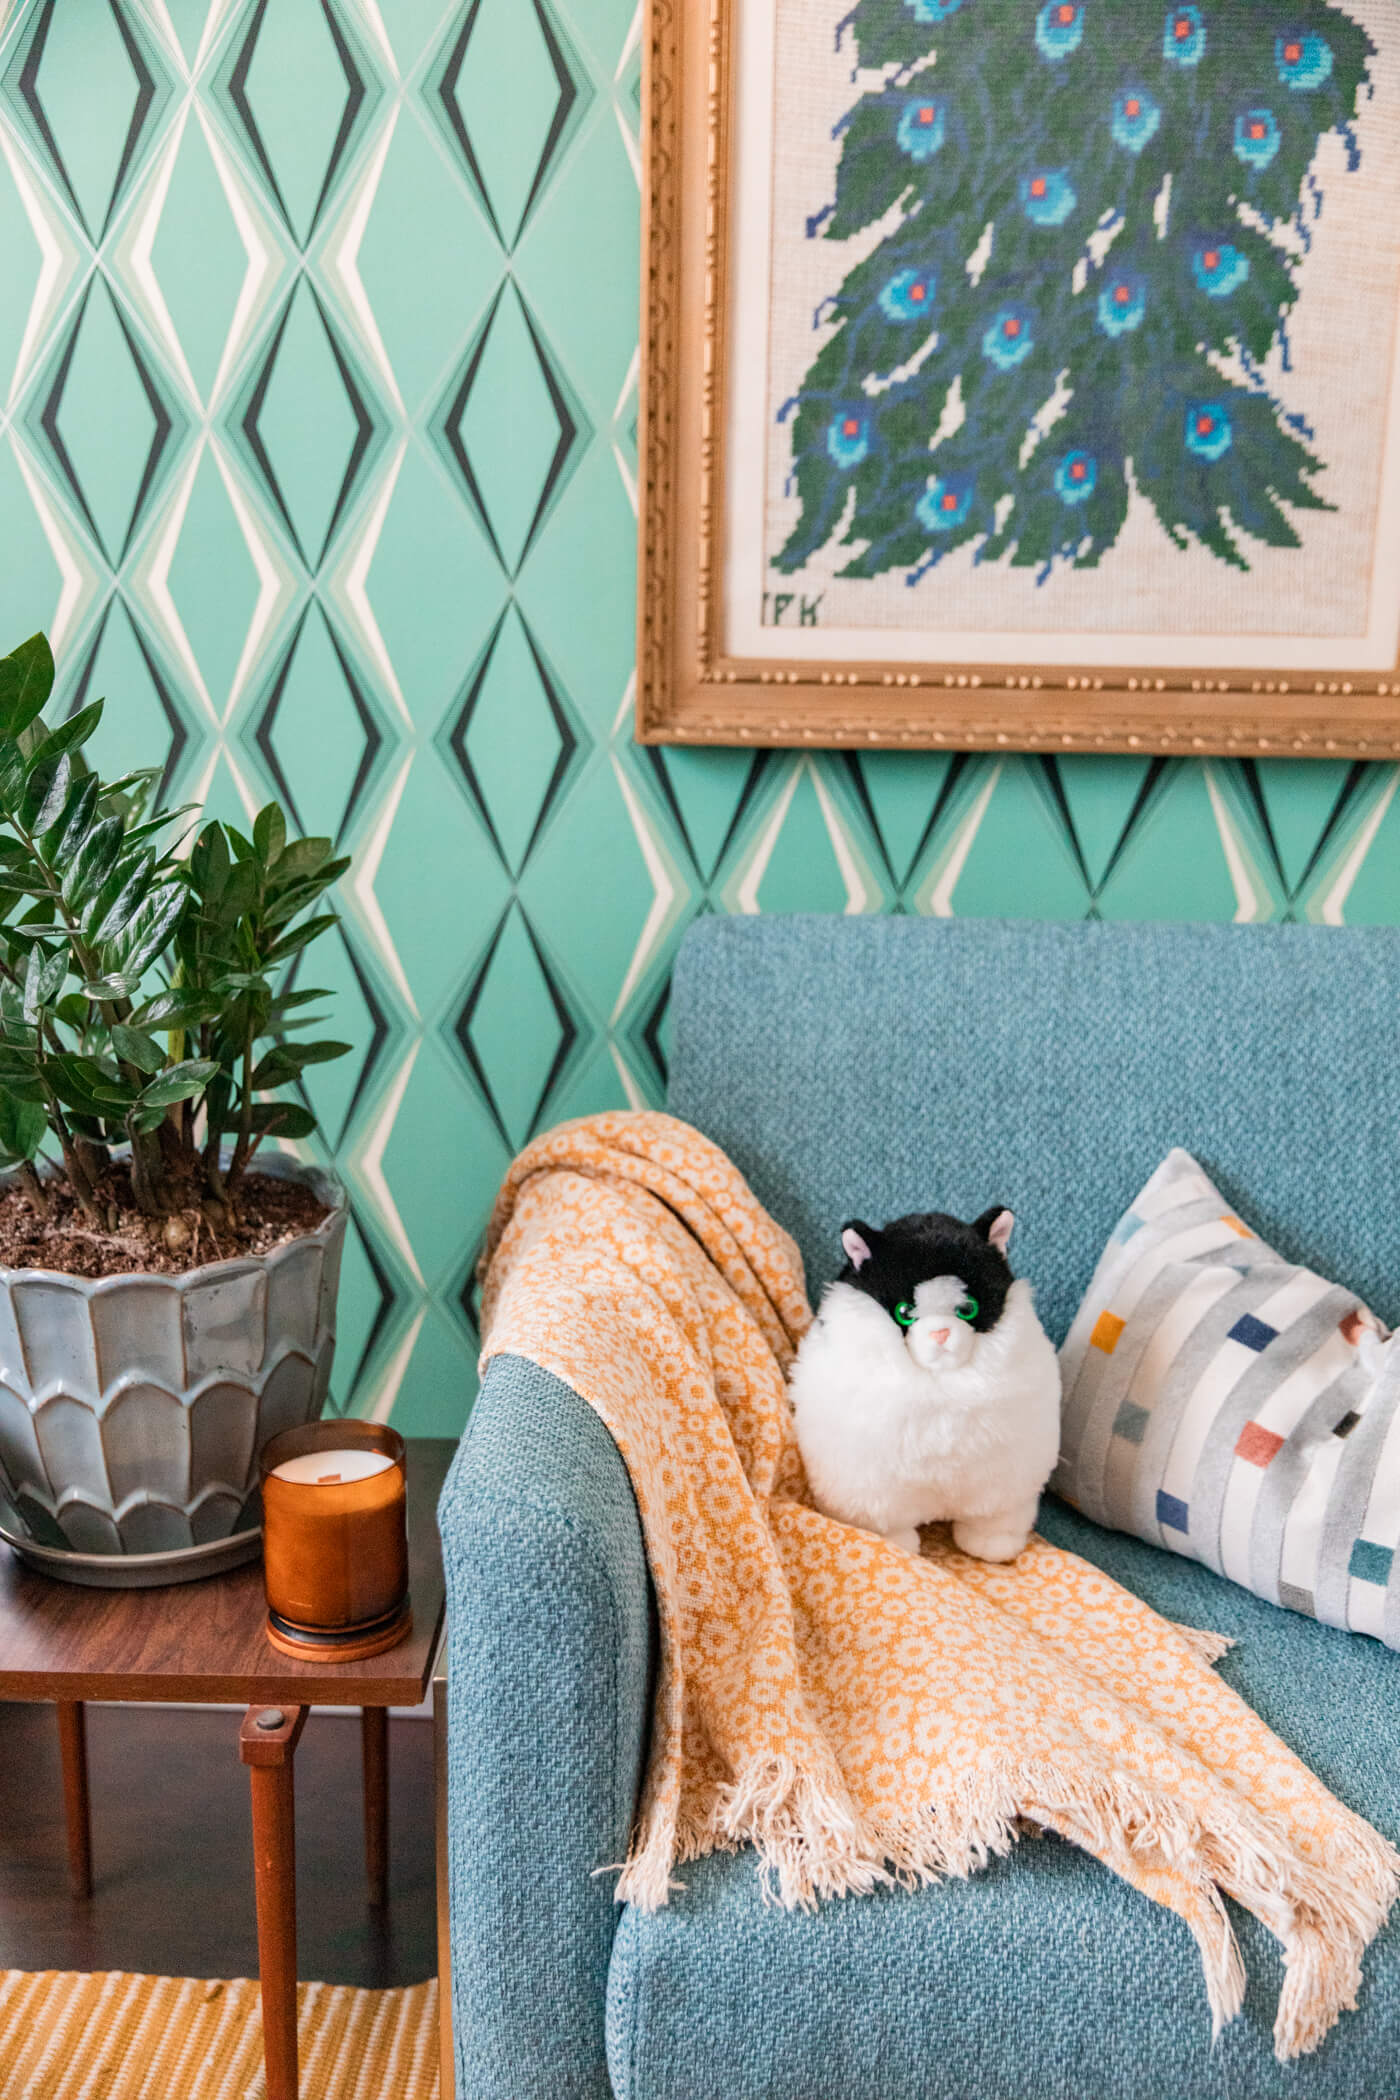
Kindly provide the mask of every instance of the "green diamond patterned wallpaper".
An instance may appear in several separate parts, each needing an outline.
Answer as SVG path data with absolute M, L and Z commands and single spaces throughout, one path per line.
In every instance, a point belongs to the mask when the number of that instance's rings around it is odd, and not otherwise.
M 665 1085 L 668 961 L 696 913 L 794 910 L 1225 919 L 1400 920 L 1400 771 L 1369 765 L 639 751 L 630 741 L 636 482 L 640 12 L 627 0 L 0 0 L 0 645 L 48 626 L 71 704 L 106 693 L 103 762 L 164 758 L 168 787 L 238 819 L 272 793 L 356 856 L 331 975 L 357 1056 L 318 1074 L 313 1100 L 354 1201 L 337 1378 L 337 1404 L 425 1433 L 459 1427 L 472 1390 L 474 1256 L 502 1166 L 535 1127 L 591 1106 L 658 1101 Z

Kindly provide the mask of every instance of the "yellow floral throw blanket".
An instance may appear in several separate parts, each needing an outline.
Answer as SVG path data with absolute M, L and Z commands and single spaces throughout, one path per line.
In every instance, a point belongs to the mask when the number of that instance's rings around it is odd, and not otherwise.
M 678 1862 L 748 1842 L 783 1905 L 971 1872 L 1011 1846 L 1022 1823 L 1060 1833 L 1186 1922 L 1199 1944 L 1216 2030 L 1240 2009 L 1245 1979 L 1222 1891 L 1259 1916 L 1283 1945 L 1287 1964 L 1274 2035 L 1280 2059 L 1311 2050 L 1358 1996 L 1362 1956 L 1400 1889 L 1400 1857 L 1367 1823 L 1340 1804 L 1208 1666 L 1224 1644 L 1170 1624 L 1087 1563 L 1036 1538 L 1009 1567 L 971 1561 L 930 1530 L 920 1560 L 811 1508 L 791 1425 L 784 1377 L 810 1317 L 798 1253 L 725 1156 L 692 1128 L 660 1113 L 618 1111 L 567 1124 L 531 1143 L 508 1171 L 487 1240 L 483 1357 L 516 1352 L 562 1378 L 595 1409 L 613 1436 L 635 1489 L 659 1612 L 662 1658 L 649 1771 L 619 1896 L 649 1909 L 667 1901 Z

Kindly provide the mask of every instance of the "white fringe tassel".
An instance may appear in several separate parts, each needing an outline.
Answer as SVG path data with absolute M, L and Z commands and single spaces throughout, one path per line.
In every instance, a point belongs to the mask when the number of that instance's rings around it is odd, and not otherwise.
M 1217 1818 L 1208 1823 L 1123 1772 L 1069 1773 L 1039 1760 L 961 1776 L 947 1799 L 909 1818 L 867 1829 L 844 1794 L 825 1790 L 788 1757 L 756 1757 L 736 1780 L 714 1791 L 706 1815 L 656 1818 L 622 1872 L 617 1898 L 649 1911 L 668 1901 L 673 1863 L 748 1842 L 758 1853 L 766 1900 L 811 1910 L 821 1898 L 969 1875 L 1010 1850 L 1024 1821 L 1056 1831 L 1123 1874 L 1134 1864 L 1164 1866 L 1180 1876 L 1195 1899 L 1186 1920 L 1198 1943 L 1215 2033 L 1242 2007 L 1246 1975 L 1221 1893 L 1237 1900 L 1269 1927 L 1284 1949 L 1286 1971 L 1274 2029 L 1275 2055 L 1284 2062 L 1315 2049 L 1343 2010 L 1354 2009 L 1361 1979 L 1361 1957 L 1400 1893 L 1400 1854 L 1358 1819 L 1331 1844 L 1326 1868 L 1305 1860 L 1244 1803 L 1223 1798 Z

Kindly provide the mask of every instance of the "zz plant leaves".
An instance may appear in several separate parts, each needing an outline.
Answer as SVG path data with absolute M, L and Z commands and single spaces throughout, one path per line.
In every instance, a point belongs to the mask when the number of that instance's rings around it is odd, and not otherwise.
M 343 1042 L 287 1040 L 321 992 L 291 991 L 283 981 L 290 960 L 337 921 L 334 911 L 311 911 L 348 866 L 326 838 L 289 838 L 285 814 L 274 802 L 257 814 L 250 837 L 214 819 L 201 825 L 185 860 L 175 828 L 191 809 L 148 809 L 154 772 L 145 769 L 104 784 L 83 753 L 104 712 L 100 699 L 54 725 L 42 719 L 55 682 L 48 639 L 38 633 L 0 661 L 0 1168 L 19 1168 L 35 1192 L 34 1159 L 51 1139 L 80 1206 L 99 1221 L 98 1193 L 115 1145 L 128 1147 L 134 1200 L 151 1216 L 203 1197 L 231 1202 L 263 1138 L 301 1139 L 315 1131 L 315 1117 L 300 1098 L 267 1098 L 298 1084 L 305 1067 L 345 1054 Z

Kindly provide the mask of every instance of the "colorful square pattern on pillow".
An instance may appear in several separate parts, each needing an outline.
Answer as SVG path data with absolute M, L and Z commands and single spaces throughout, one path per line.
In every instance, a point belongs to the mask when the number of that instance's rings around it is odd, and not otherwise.
M 1354 1293 L 1282 1258 L 1235 1215 L 1193 1157 L 1177 1148 L 1163 1162 L 1111 1235 L 1061 1353 L 1064 1386 L 1062 1450 L 1052 1489 L 1094 1520 L 1197 1559 L 1270 1601 L 1400 1645 L 1400 1350 Z

